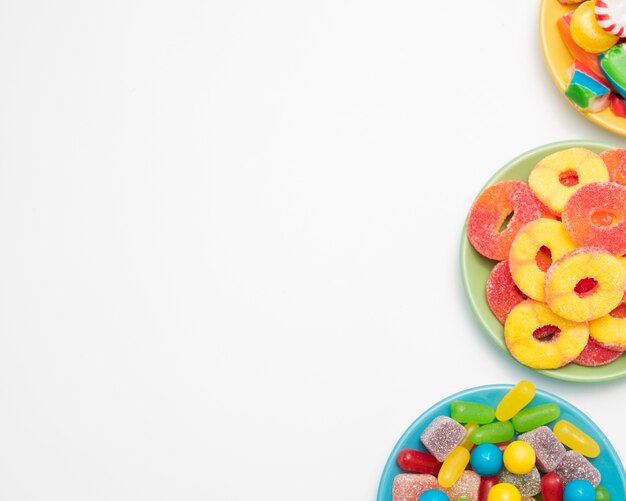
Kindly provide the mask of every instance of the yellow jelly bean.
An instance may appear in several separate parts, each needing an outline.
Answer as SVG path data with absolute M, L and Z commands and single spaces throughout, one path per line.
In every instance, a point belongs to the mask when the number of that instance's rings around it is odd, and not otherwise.
M 500 483 L 493 486 L 489 491 L 487 501 L 521 501 L 521 496 L 520 492 L 517 487 L 509 483 Z
M 584 50 L 590 53 L 597 54 L 605 51 L 615 45 L 619 38 L 607 32 L 601 28 L 597 21 L 595 14 L 595 1 L 586 1 L 578 6 L 572 16 L 570 23 L 570 33 L 574 42 Z
M 502 399 L 499 403 L 496 409 L 496 418 L 500 421 L 506 421 L 510 419 L 522 409 L 531 402 L 535 395 L 535 387 L 530 381 L 520 381 L 517 385 L 510 390 Z
M 450 488 L 456 482 L 463 472 L 468 464 L 470 459 L 470 453 L 466 448 L 459 446 L 452 451 L 442 464 L 438 477 L 438 481 L 441 486 L 445 488 Z
M 475 445 L 471 440 L 470 436 L 474 430 L 478 429 L 480 425 L 473 423 L 469 423 L 465 425 L 466 433 L 465 437 L 461 443 L 460 446 L 465 448 L 469 451 L 471 451 Z
M 503 461 L 507 470 L 512 473 L 518 475 L 523 475 L 529 473 L 535 465 L 536 456 L 533 448 L 527 442 L 521 441 L 514 441 L 507 446 L 503 454 Z
M 565 420 L 561 420 L 555 424 L 553 432 L 561 443 L 587 457 L 594 458 L 600 454 L 600 448 L 596 441 L 574 425 Z

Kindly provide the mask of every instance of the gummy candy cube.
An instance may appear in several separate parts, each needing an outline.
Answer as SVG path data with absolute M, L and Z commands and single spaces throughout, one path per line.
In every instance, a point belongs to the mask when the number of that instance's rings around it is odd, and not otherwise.
M 566 452 L 561 462 L 556 468 L 554 472 L 559 475 L 565 484 L 573 480 L 580 479 L 588 480 L 594 487 L 598 486 L 601 480 L 601 476 L 600 473 L 586 458 L 576 451 L 571 450 Z
M 426 474 L 420 474 L 404 473 L 402 474 L 398 474 L 394 479 L 392 489 L 392 497 L 393 501 L 416 501 L 423 492 L 432 489 L 438 489 L 438 484 L 436 479 L 434 476 Z
M 453 486 L 444 490 L 451 500 L 455 500 L 459 498 L 465 498 L 469 501 L 478 501 L 478 492 L 481 480 L 481 476 L 474 472 L 469 470 L 463 472 L 459 478 Z
M 516 475 L 504 469 L 498 476 L 500 483 L 510 483 L 518 488 L 522 496 L 534 496 L 541 492 L 540 481 L 541 479 L 540 474 L 537 468 L 533 468 L 529 473 L 521 475 Z
M 439 461 L 444 461 L 447 457 L 464 439 L 466 432 L 465 428 L 459 423 L 447 416 L 439 416 L 431 422 L 420 436 L 420 440 L 428 451 Z
M 536 460 L 536 465 L 540 472 L 550 472 L 554 470 L 562 460 L 565 453 L 565 448 L 555 435 L 551 429 L 546 426 L 542 426 L 530 431 L 519 435 L 518 439 L 528 443 L 535 450 Z

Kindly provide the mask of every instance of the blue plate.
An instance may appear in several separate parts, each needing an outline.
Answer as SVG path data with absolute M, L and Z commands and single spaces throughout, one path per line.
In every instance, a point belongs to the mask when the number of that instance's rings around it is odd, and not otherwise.
M 503 396 L 511 389 L 513 385 L 489 385 L 469 389 L 450 396 L 431 407 L 412 423 L 402 436 L 392 451 L 385 465 L 379 485 L 377 501 L 392 501 L 392 485 L 394 477 L 403 471 L 396 465 L 396 458 L 400 450 L 410 448 L 425 451 L 419 437 L 428 424 L 436 417 L 440 415 L 450 415 L 450 403 L 455 400 L 462 400 L 486 404 L 495 408 Z M 537 393 L 530 406 L 552 403 L 559 404 L 561 411 L 560 419 L 565 419 L 578 427 L 590 436 L 600 445 L 601 453 L 599 457 L 589 460 L 600 471 L 602 478 L 601 484 L 608 489 L 613 500 L 626 500 L 626 472 L 617 454 L 607 438 L 592 420 L 568 402 L 550 393 L 537 389 Z M 549 424 L 551 428 L 554 423 Z

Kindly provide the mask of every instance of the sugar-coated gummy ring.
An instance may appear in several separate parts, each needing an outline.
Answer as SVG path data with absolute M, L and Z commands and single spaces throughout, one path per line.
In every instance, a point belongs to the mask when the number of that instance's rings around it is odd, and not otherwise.
M 605 250 L 596 248 L 583 247 L 566 254 L 552 264 L 546 275 L 545 288 L 545 300 L 552 311 L 563 318 L 576 322 L 585 322 L 604 316 L 616 308 L 621 301 L 626 287 L 626 269 L 617 258 Z
M 490 273 L 486 286 L 486 297 L 489 308 L 496 317 L 500 323 L 504 324 L 507 316 L 516 305 L 525 300 L 527 296 L 521 292 L 513 280 L 509 267 L 508 259 L 496 264 Z
M 542 217 L 549 217 L 549 212 L 533 194 L 527 184 L 521 181 L 509 180 L 499 182 L 488 187 L 482 191 L 475 201 L 470 211 L 467 226 L 467 233 L 469 241 L 480 254 L 488 258 L 500 261 L 507 258 L 512 241 L 520 228 L 529 222 Z M 500 230 L 509 215 L 510 220 L 504 229 Z
M 562 222 L 551 219 L 540 218 L 529 223 L 519 231 L 512 244 L 509 256 L 509 266 L 512 278 L 519 289 L 529 297 L 538 301 L 544 301 L 544 286 L 546 271 L 551 263 L 541 263 L 539 259 L 543 249 L 549 251 L 549 260 L 555 260 L 572 250 L 576 247 L 568 235 Z
M 589 322 L 589 330 L 592 337 L 606 348 L 622 351 L 626 351 L 626 299 L 622 299 L 621 303 L 613 310 L 606 315 Z
M 609 175 L 609 180 L 626 186 L 626 149 L 611 149 L 600 153 L 600 157 L 604 162 L 607 168 Z
M 573 361 L 583 350 L 587 343 L 589 335 L 587 324 L 570 321 L 558 316 L 544 303 L 529 299 L 514 308 L 507 318 L 504 332 L 506 345 L 513 357 L 521 363 L 530 367 L 538 369 L 553 369 L 561 367 Z M 548 341 L 538 339 L 540 332 L 547 328 L 554 334 Z
M 573 362 L 579 365 L 590 367 L 596 367 L 606 365 L 614 361 L 622 356 L 623 352 L 609 349 L 594 339 L 590 333 L 588 342 L 585 348 L 577 358 Z
M 557 214 L 561 213 L 569 197 L 582 186 L 594 182 L 609 181 L 608 171 L 602 159 L 595 153 L 587 149 L 578 147 L 564 150 L 549 155 L 536 164 L 529 174 L 529 185 L 532 191 L 540 201 Z
M 579 246 L 591 246 L 603 248 L 616 255 L 623 255 L 626 251 L 626 186 L 610 182 L 597 182 L 583 186 L 571 196 L 566 204 L 562 214 L 563 223 L 573 241 Z

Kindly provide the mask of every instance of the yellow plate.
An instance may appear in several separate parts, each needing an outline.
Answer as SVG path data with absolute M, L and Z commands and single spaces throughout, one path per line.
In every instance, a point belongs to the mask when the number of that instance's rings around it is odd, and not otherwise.
M 567 83 L 565 77 L 565 70 L 572 64 L 573 59 L 562 40 L 557 27 L 558 19 L 575 9 L 578 5 L 568 6 L 561 5 L 558 0 L 542 0 L 540 8 L 539 27 L 540 41 L 545 60 L 552 77 L 566 100 L 573 105 L 564 94 Z M 615 133 L 626 136 L 626 118 L 616 116 L 610 109 L 610 107 L 598 113 L 588 113 L 577 110 L 595 123 Z

